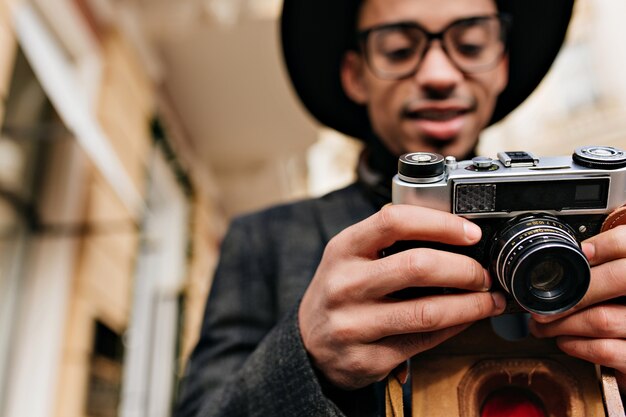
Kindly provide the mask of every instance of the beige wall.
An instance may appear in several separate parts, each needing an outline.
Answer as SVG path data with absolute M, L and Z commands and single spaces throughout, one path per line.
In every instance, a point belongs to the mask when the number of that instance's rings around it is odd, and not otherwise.
M 4 118 L 6 100 L 15 56 L 16 46 L 16 42 L 12 30 L 7 6 L 4 0 L 0 0 L 0 5 L 0 127 Z

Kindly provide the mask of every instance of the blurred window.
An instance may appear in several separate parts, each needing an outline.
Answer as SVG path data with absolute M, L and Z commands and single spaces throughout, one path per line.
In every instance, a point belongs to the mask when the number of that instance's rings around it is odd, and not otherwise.
M 89 372 L 89 381 L 87 399 L 87 416 L 92 417 L 117 417 L 120 399 L 122 376 L 122 365 L 124 350 L 121 336 L 99 321 L 96 321 L 92 353 Z
M 49 107 L 41 89 L 22 54 L 18 53 L 7 97 L 5 120 L 1 123 L 0 138 L 0 404 L 2 404 L 10 378 L 10 359 L 14 345 L 18 309 L 21 296 L 21 284 L 26 246 L 34 221 L 34 204 L 37 191 L 38 170 L 41 168 L 40 159 L 47 145 L 46 141 L 36 140 L 43 131 L 38 123 Z
M 17 307 L 20 291 L 20 279 L 23 255 L 27 238 L 27 223 L 23 212 L 19 210 L 19 206 L 9 192 L 0 185 L 0 405 L 8 383 L 9 360 L 15 328 Z
M 8 394 L 8 387 L 12 383 L 15 369 L 14 359 L 18 356 L 16 339 L 19 331 L 20 313 L 26 287 L 24 277 L 29 264 L 29 241 L 40 225 L 36 214 L 47 162 L 50 151 L 57 141 L 59 130 L 56 115 L 23 54 L 20 49 L 17 54 L 7 96 L 5 118 L 0 123 L 0 415 L 5 411 L 2 407 Z
M 0 405 L 7 392 L 7 387 L 10 381 L 10 367 L 12 351 L 14 345 L 18 310 L 22 292 L 22 279 L 26 246 L 31 230 L 34 225 L 34 204 L 38 180 L 37 172 L 41 168 L 40 159 L 46 146 L 45 141 L 31 140 L 44 130 L 33 128 L 40 121 L 48 103 L 42 100 L 43 93 L 29 68 L 23 55 L 19 53 L 17 57 L 6 103 L 6 115 L 0 131 Z

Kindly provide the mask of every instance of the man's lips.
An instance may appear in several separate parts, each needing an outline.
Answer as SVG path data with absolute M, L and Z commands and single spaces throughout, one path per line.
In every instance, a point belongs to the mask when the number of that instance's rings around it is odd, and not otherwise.
M 449 106 L 416 106 L 404 108 L 403 117 L 408 120 L 426 135 L 436 139 L 450 139 L 457 136 L 460 132 L 464 124 L 464 116 L 472 111 L 472 106 L 447 105 Z
M 405 112 L 405 117 L 412 119 L 419 119 L 437 121 L 446 121 L 462 115 L 468 112 L 464 109 L 459 109 L 439 110 L 429 109 L 431 110 L 409 111 Z
M 457 137 L 461 131 L 465 121 L 463 116 L 468 113 L 466 110 L 455 110 L 428 110 L 416 112 L 409 112 L 404 116 L 425 135 L 434 139 L 448 140 Z

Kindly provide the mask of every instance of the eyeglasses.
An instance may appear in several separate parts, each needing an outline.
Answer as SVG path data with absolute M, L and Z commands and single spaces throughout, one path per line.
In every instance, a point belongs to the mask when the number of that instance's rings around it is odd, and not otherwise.
M 506 53 L 506 37 L 510 24 L 510 16 L 502 14 L 466 18 L 454 21 L 441 31 L 436 33 L 429 32 L 415 22 L 403 22 L 376 26 L 359 32 L 357 36 L 368 66 L 378 78 L 393 80 L 402 79 L 415 73 L 434 40 L 439 40 L 442 48 L 453 64 L 465 73 L 476 73 L 486 71 L 495 67 Z

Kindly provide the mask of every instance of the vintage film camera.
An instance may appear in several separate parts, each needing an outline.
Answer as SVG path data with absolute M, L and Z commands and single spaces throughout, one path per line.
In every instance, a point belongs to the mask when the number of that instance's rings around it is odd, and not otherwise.
M 483 232 L 482 240 L 473 247 L 458 247 L 421 242 L 399 242 L 388 250 L 387 254 L 417 246 L 427 246 L 469 255 L 489 269 L 495 283 L 507 292 L 513 304 L 536 314 L 554 314 L 564 312 L 576 305 L 586 293 L 590 280 L 590 268 L 579 242 L 608 228 L 618 216 L 614 215 L 626 201 L 626 152 L 609 146 L 584 146 L 575 150 L 572 156 L 538 158 L 527 152 L 499 152 L 497 160 L 480 156 L 464 162 L 425 151 L 401 155 L 392 186 L 392 204 L 411 204 L 442 210 L 468 218 L 480 226 Z M 413 416 L 450 416 L 479 417 L 484 404 L 493 394 L 505 389 L 518 389 L 538 403 L 548 416 L 563 417 L 612 416 L 624 412 L 619 398 L 611 404 L 605 400 L 617 391 L 615 380 L 605 376 L 593 365 L 564 355 L 551 340 L 537 340 L 530 336 L 518 341 L 504 340 L 495 334 L 488 321 L 483 321 L 432 350 L 412 359 Z M 403 292 L 402 297 L 423 297 L 425 289 L 414 288 Z
M 602 225 L 609 214 L 626 202 L 626 153 L 616 148 L 601 146 L 586 146 L 576 149 L 572 157 L 555 157 L 537 158 L 527 152 L 499 152 L 497 161 L 482 156 L 458 163 L 454 158 L 423 152 L 405 154 L 400 158 L 398 175 L 393 179 L 392 192 L 393 204 L 410 204 L 433 208 L 457 214 L 474 221 L 483 231 L 483 238 L 477 245 L 465 248 L 442 245 L 438 248 L 464 253 L 476 259 L 489 269 L 496 282 L 524 309 L 539 314 L 551 314 L 563 312 L 577 304 L 585 294 L 589 284 L 590 269 L 579 242 L 600 232 Z

